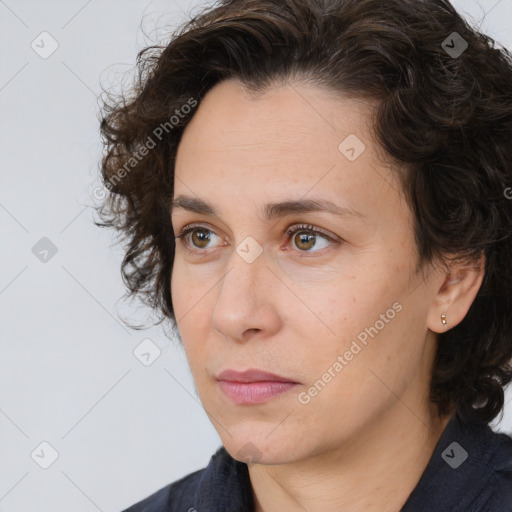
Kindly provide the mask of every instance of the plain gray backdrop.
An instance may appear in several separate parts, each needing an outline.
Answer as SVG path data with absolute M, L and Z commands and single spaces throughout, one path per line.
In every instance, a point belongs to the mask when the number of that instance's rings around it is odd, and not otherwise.
M 0 69 L 0 228 L 2 248 L 0 258 L 0 512 L 117 512 L 184 475 L 205 466 L 221 441 L 200 405 L 182 349 L 159 326 L 140 332 L 124 326 L 121 317 L 134 322 L 151 319 L 150 313 L 137 303 L 119 302 L 125 291 L 120 274 L 122 247 L 114 245 L 113 232 L 95 227 L 92 206 L 100 199 L 103 190 L 97 174 L 101 150 L 97 115 L 100 84 L 114 86 L 133 68 L 137 51 L 149 44 L 160 42 L 202 2 L 179 1 L 91 0 L 54 1 L 0 0 L 0 43 L 2 59 Z M 507 47 L 512 49 L 512 0 L 454 1 L 461 13 L 472 17 L 472 23 Z M 491 425 L 497 431 L 512 433 L 512 393 L 509 387 L 504 417 Z

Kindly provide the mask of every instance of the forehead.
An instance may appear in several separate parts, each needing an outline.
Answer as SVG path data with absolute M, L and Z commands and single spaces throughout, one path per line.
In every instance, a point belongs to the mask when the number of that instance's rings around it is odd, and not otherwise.
M 252 145 L 263 151 L 275 148 L 290 151 L 300 151 L 299 142 L 309 142 L 320 150 L 333 145 L 337 148 L 336 141 L 344 134 L 359 133 L 362 138 L 368 135 L 370 114 L 372 105 L 358 100 L 345 98 L 326 89 L 304 84 L 286 84 L 272 87 L 262 94 L 254 96 L 233 80 L 227 80 L 218 84 L 206 94 L 185 131 L 182 142 L 186 144 L 188 139 L 193 138 L 194 144 L 214 152 L 220 141 L 234 150 L 244 148 L 243 144 Z
M 276 191 L 282 191 L 281 197 L 301 197 L 308 193 L 330 199 L 356 197 L 363 189 L 367 195 L 384 193 L 381 181 L 392 181 L 388 170 L 380 168 L 380 153 L 371 138 L 371 106 L 359 100 L 346 98 L 315 86 L 302 84 L 281 85 L 253 97 L 232 79 L 218 84 L 206 94 L 184 132 L 177 152 L 175 171 L 175 194 L 194 195 L 201 197 L 222 190 L 229 197 L 235 198 L 245 194 L 275 195 Z M 346 157 L 347 146 L 353 146 L 357 152 L 356 159 Z

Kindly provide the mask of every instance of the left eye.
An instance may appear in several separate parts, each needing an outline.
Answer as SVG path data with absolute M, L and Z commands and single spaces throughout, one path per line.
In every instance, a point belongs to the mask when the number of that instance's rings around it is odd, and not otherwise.
M 311 225 L 299 225 L 290 227 L 286 230 L 286 234 L 293 240 L 295 246 L 301 252 L 317 252 L 332 243 L 339 243 L 335 239 Z M 221 238 L 212 231 L 201 225 L 187 225 L 176 238 L 184 240 L 184 244 L 192 250 L 197 249 L 201 250 L 210 248 L 208 246 L 213 237 Z M 317 240 L 318 238 L 322 239 L 328 243 L 314 251 L 310 250 L 318 245 Z
M 316 242 L 318 238 L 320 238 L 327 242 L 333 243 L 337 242 L 333 238 L 310 225 L 306 226 L 298 226 L 290 228 L 286 231 L 287 235 L 291 237 L 296 247 L 300 249 L 300 252 L 318 252 L 309 250 L 318 245 Z M 321 246 L 318 250 L 322 249 L 330 244 L 328 243 L 322 247 Z

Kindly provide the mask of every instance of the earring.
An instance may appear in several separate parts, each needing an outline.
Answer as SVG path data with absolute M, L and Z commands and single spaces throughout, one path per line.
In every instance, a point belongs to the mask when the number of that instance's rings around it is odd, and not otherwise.
M 442 324 L 446 326 L 447 325 L 446 314 L 447 313 L 442 313 L 441 318 L 441 320 Z

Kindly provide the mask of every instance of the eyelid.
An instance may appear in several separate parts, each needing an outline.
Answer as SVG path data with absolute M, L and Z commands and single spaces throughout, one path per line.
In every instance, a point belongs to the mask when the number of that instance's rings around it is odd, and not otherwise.
M 194 229 L 201 228 L 207 231 L 209 231 L 217 235 L 218 236 L 216 232 L 207 225 L 203 223 L 189 223 L 184 226 L 180 231 L 179 235 L 174 237 L 177 239 L 183 238 L 188 232 Z
M 306 223 L 302 223 L 298 222 L 300 223 L 295 223 L 290 225 L 285 231 L 285 233 L 291 236 L 294 232 L 303 231 L 309 231 L 326 238 L 333 242 L 341 242 L 341 239 L 335 235 L 311 224 Z

